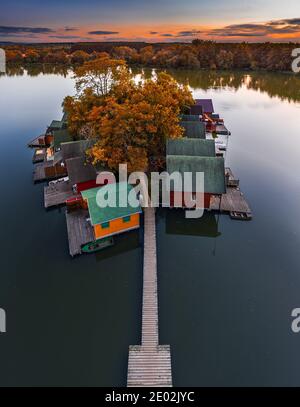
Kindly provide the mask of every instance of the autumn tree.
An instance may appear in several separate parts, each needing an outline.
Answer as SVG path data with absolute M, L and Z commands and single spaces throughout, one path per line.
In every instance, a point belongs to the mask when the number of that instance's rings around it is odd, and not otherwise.
M 138 53 L 136 50 L 136 49 L 126 46 L 121 46 L 119 47 L 115 47 L 113 50 L 113 57 L 115 58 L 124 60 L 128 62 L 129 63 L 135 63 L 138 61 L 139 57 Z
M 226 69 L 224 70 L 230 69 L 233 67 L 234 57 L 233 53 L 230 51 L 225 50 L 221 50 L 217 55 L 216 57 L 217 67 L 220 69 Z
M 127 88 L 130 92 L 130 97 L 123 98 L 122 103 L 113 93 L 105 98 L 101 105 L 92 109 L 89 119 L 94 129 L 97 141 L 95 145 L 90 151 L 90 155 L 94 164 L 100 163 L 116 171 L 120 163 L 127 163 L 129 171 L 151 171 L 160 169 L 164 166 L 166 142 L 168 138 L 178 138 L 183 136 L 183 130 L 179 123 L 179 115 L 187 106 L 192 104 L 193 100 L 190 92 L 186 86 L 179 85 L 172 77 L 164 73 L 159 73 L 156 78 L 144 80 L 137 84 L 131 81 Z
M 40 55 L 37 51 L 33 49 L 30 49 L 26 51 L 25 56 L 25 61 L 29 63 L 33 63 L 41 61 L 40 60 Z
M 148 46 L 141 49 L 139 55 L 140 62 L 145 65 L 150 65 L 152 62 L 154 55 L 154 50 L 152 46 Z
M 17 50 L 7 50 L 6 53 L 6 58 L 7 62 L 13 62 L 11 63 L 21 62 L 23 59 L 23 55 L 21 51 Z
M 82 64 L 89 59 L 89 54 L 83 51 L 79 50 L 73 52 L 71 56 L 71 62 L 74 64 Z
M 113 86 L 122 80 L 123 77 L 128 75 L 128 71 L 124 60 L 112 59 L 106 56 L 104 56 L 93 61 L 86 62 L 75 71 L 76 87 L 78 93 L 85 91 L 87 89 L 91 89 L 93 93 L 99 96 L 107 95 L 111 91 Z

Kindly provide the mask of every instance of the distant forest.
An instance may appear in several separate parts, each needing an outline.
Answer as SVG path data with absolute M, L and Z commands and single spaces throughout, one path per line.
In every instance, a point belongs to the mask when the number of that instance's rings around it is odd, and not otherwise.
M 88 60 L 96 59 L 99 55 L 106 53 L 115 58 L 126 60 L 129 65 L 141 65 L 150 67 L 165 68 L 203 69 L 220 70 L 260 70 L 284 72 L 291 72 L 292 56 L 292 50 L 300 47 L 297 43 L 218 43 L 211 41 L 194 40 L 191 44 L 185 44 L 179 43 L 169 44 L 125 43 L 87 43 L 65 44 L 47 44 L 15 45 L 11 44 L 1 45 L 6 51 L 8 63 L 50 63 L 70 65 L 81 64 Z

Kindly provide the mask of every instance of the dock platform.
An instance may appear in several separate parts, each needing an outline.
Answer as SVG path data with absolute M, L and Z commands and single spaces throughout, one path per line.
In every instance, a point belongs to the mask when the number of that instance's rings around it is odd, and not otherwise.
M 88 210 L 77 210 L 73 212 L 66 212 L 66 217 L 68 234 L 69 246 L 70 255 L 73 257 L 82 254 L 82 246 L 86 244 L 95 240 L 95 237 L 93 228 L 89 222 L 86 221 L 89 216 Z
M 212 195 L 210 202 L 210 210 L 219 212 L 228 213 L 231 218 L 235 220 L 239 220 L 248 221 L 252 219 L 252 213 L 251 209 L 246 200 L 244 195 L 241 191 L 239 186 L 241 182 L 234 175 L 231 169 L 227 167 L 225 168 L 226 188 L 226 193 L 221 196 L 217 195 Z
M 220 124 L 216 126 L 216 133 L 219 135 L 231 135 L 231 132 L 227 129 L 225 125 L 221 124 Z
M 250 208 L 243 194 L 238 187 L 227 187 L 226 194 L 223 194 L 222 197 L 215 195 L 211 197 L 210 208 L 212 210 L 228 213 L 232 219 L 241 220 L 252 220 L 252 213 Z
M 77 194 L 74 194 L 72 187 L 69 181 L 64 181 L 58 183 L 54 185 L 51 185 L 44 187 L 44 205 L 46 209 L 57 206 L 64 205 L 68 199 L 73 198 L 77 198 L 81 196 Z
M 143 300 L 142 323 L 142 342 L 141 346 L 129 346 L 128 370 L 127 387 L 172 387 L 171 351 L 169 345 L 159 345 L 158 303 L 157 274 L 156 230 L 155 217 L 155 209 L 150 207 L 144 209 L 144 256 L 143 279 Z

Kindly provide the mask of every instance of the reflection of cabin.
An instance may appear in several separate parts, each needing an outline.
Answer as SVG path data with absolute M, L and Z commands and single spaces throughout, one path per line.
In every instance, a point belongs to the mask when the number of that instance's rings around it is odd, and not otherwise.
M 225 168 L 224 159 L 215 156 L 215 145 L 213 140 L 178 139 L 176 140 L 169 140 L 167 144 L 167 172 L 170 174 L 178 171 L 184 178 L 184 173 L 193 173 L 192 190 L 183 192 L 178 190 L 176 185 L 172 184 L 170 194 L 170 206 L 173 207 L 177 206 L 177 197 L 182 200 L 182 207 L 184 207 L 184 198 L 191 199 L 196 199 L 196 179 L 195 174 L 198 172 L 204 172 L 204 198 L 202 192 L 201 195 L 204 199 L 204 208 L 209 208 L 211 195 L 221 195 L 226 192 L 225 181 Z
M 81 194 L 84 202 L 89 212 L 91 224 L 93 226 L 96 239 L 100 239 L 126 232 L 140 227 L 140 219 L 141 207 L 136 196 L 130 206 L 129 202 L 124 208 L 120 203 L 119 194 L 123 194 L 127 197 L 133 189 L 132 186 L 124 182 L 121 183 L 111 184 L 105 185 L 105 186 L 84 191 Z M 115 207 L 109 207 L 109 206 L 102 208 L 98 206 L 97 199 L 97 195 L 100 190 L 108 196 L 115 193 L 116 198 Z M 103 196 L 106 200 L 106 196 Z
M 218 230 L 218 224 L 215 215 L 211 212 L 205 211 L 202 217 L 198 219 L 190 219 L 187 221 L 184 211 L 176 210 L 166 211 L 166 234 L 182 235 L 191 236 L 208 237 L 215 238 L 220 236 L 221 234 Z

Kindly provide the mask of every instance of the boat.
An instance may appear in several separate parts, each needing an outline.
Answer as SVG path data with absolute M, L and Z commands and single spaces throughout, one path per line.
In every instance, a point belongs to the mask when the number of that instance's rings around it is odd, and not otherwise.
M 90 254 L 93 253 L 97 252 L 106 248 L 114 245 L 114 239 L 111 237 L 107 238 L 101 239 L 85 244 L 82 248 L 82 253 Z

